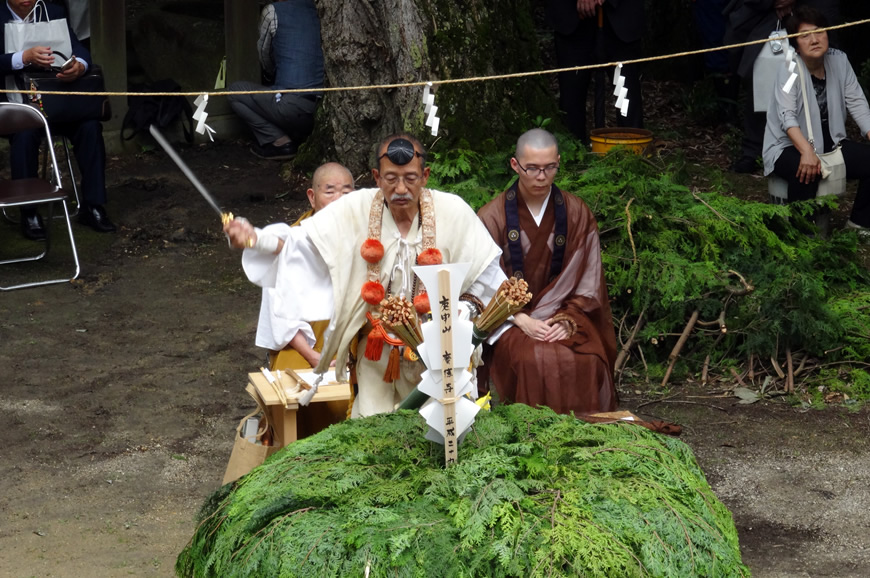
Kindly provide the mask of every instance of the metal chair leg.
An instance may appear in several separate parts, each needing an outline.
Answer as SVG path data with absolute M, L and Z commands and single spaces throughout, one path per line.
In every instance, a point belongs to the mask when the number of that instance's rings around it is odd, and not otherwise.
M 74 275 L 69 278 L 61 278 L 43 281 L 19 284 L 10 286 L 0 286 L 0 291 L 9 291 L 24 288 L 53 284 L 69 282 L 75 280 L 80 275 L 80 264 L 72 229 L 71 216 L 66 201 L 59 201 L 63 209 L 64 215 L 62 216 L 65 220 L 75 265 Z M 33 261 L 43 258 L 47 253 L 50 247 L 51 231 L 50 233 L 51 226 L 46 226 L 46 235 L 45 246 L 42 253 L 34 257 L 27 257 L 0 261 L 0 265 L 9 263 L 13 263 Z M 53 203 L 49 205 L 49 220 L 46 222 L 50 223 L 53 215 Z
M 68 168 L 76 205 L 75 211 L 74 211 L 69 215 L 73 217 L 78 214 L 81 203 L 76 179 L 71 159 L 70 148 L 70 144 L 66 136 L 61 136 L 61 138 Z

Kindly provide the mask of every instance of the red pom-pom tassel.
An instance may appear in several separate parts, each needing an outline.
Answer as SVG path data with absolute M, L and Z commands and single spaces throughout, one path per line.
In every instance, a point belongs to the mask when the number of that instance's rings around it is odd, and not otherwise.
M 385 298 L 385 289 L 381 283 L 374 281 L 369 281 L 364 283 L 361 290 L 361 296 L 365 302 L 371 305 L 379 305 L 381 301 Z
M 416 311 L 419 315 L 423 315 L 428 313 L 431 309 L 429 299 L 427 293 L 422 293 L 413 298 L 413 304 Z
M 416 262 L 420 265 L 440 265 L 444 261 L 440 250 L 433 248 L 424 250 L 418 257 Z
M 380 262 L 384 255 L 384 248 L 380 240 L 368 238 L 362 245 L 360 251 L 361 255 L 366 262 L 373 264 Z

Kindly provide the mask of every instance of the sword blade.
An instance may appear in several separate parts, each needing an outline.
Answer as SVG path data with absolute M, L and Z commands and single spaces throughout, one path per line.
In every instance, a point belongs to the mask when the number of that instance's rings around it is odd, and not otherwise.
M 215 211 L 223 218 L 225 214 L 221 209 L 214 198 L 200 181 L 158 129 L 152 123 L 149 127 L 150 133 L 166 152 L 201 195 Z

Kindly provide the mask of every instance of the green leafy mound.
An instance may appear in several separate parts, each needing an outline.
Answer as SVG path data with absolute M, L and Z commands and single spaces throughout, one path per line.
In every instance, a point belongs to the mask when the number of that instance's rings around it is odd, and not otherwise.
M 748 570 L 741 562 L 736 531 L 729 511 L 713 494 L 687 445 L 631 424 L 593 425 L 543 409 L 517 404 L 481 413 L 461 446 L 459 464 L 445 470 L 443 448 L 424 440 L 425 425 L 417 412 L 403 412 L 347 421 L 291 445 L 250 474 L 214 493 L 203 509 L 201 523 L 187 548 L 179 556 L 175 570 L 182 576 L 364 576 L 416 577 L 527 576 L 748 576 Z

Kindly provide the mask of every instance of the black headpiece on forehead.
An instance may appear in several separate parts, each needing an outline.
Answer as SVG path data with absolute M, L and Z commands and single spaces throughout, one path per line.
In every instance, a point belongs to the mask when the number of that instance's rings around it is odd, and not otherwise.
M 390 142 L 385 153 L 378 158 L 379 161 L 386 156 L 393 164 L 401 166 L 408 164 L 416 157 L 424 158 L 424 155 L 414 149 L 414 145 L 408 140 L 404 138 L 398 138 Z

